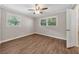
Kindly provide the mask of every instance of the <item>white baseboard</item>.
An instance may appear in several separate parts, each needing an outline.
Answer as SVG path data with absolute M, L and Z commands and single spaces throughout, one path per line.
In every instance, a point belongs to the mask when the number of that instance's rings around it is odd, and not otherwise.
M 34 34 L 38 34 L 46 36 L 52 37 L 64 40 L 66 39 L 60 37 L 54 36 L 49 35 L 40 33 L 31 33 L 31 34 L 19 36 L 14 38 L 7 39 L 0 42 L 1 43 L 2 43 L 12 40 L 23 37 L 28 36 Z
M 15 39 L 27 36 L 34 34 L 35 33 L 31 33 L 31 34 L 19 36 L 17 37 L 4 40 L 0 41 L 0 43 L 3 43 L 11 40 L 15 40 Z
M 56 38 L 64 40 L 67 40 L 64 38 L 51 35 L 44 34 L 40 33 L 35 33 L 38 34 L 50 37 Z

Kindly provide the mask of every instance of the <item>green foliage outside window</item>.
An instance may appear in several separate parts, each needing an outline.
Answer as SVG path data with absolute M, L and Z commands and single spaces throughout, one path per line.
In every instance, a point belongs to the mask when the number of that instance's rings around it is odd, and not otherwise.
M 56 17 L 52 17 L 47 19 L 42 19 L 41 22 L 41 26 L 47 26 L 45 25 L 52 26 L 56 26 Z
M 47 20 L 43 19 L 41 21 L 41 26 L 46 26 L 46 21 Z
M 56 25 L 56 18 L 48 18 L 48 26 L 55 25 Z
M 9 25 L 15 25 L 13 26 L 19 25 L 20 22 L 18 21 L 16 16 L 11 16 L 8 20 Z

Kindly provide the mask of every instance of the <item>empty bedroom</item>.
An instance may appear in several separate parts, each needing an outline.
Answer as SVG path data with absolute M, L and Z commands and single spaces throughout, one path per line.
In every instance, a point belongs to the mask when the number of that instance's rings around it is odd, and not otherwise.
M 0 54 L 79 54 L 78 38 L 77 34 L 78 36 L 78 12 L 77 14 L 79 7 L 79 5 L 73 4 L 0 4 Z

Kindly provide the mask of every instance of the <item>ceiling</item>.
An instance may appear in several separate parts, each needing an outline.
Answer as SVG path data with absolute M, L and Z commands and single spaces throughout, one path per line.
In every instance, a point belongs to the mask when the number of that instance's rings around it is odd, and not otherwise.
M 48 7 L 48 9 L 42 12 L 44 13 L 40 15 L 33 14 L 33 11 L 29 11 L 27 10 L 33 8 L 34 4 L 4 4 L 1 6 L 8 8 L 6 9 L 11 9 L 24 14 L 30 17 L 34 18 L 38 18 L 48 16 L 56 13 L 65 12 L 66 10 L 66 9 L 71 8 L 75 5 L 72 4 L 43 4 L 42 6 Z

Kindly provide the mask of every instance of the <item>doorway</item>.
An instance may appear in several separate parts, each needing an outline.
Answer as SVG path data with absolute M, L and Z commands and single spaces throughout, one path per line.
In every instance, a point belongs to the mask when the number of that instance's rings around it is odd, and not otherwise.
M 74 8 L 70 9 L 67 10 L 67 19 L 66 23 L 67 21 L 66 25 L 67 24 L 66 28 L 67 26 L 66 30 L 67 38 L 66 36 L 67 40 L 67 48 L 74 47 L 79 47 L 79 22 L 78 24 L 79 20 L 79 5 L 76 5 Z

